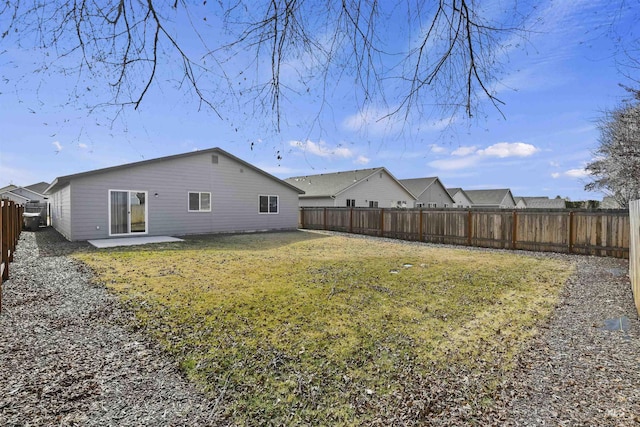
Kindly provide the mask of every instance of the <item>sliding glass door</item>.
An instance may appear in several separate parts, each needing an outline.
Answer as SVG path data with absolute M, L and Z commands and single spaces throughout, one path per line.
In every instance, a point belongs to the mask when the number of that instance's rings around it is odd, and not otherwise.
M 109 213 L 110 219 L 110 235 L 143 234 L 147 232 L 147 206 L 146 202 L 147 196 L 147 192 L 120 190 L 109 190 L 110 209 Z

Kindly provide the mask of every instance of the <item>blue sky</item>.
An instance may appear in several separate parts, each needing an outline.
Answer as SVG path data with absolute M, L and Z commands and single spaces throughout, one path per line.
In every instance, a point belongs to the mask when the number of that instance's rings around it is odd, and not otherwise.
M 271 117 L 258 115 L 250 105 L 231 101 L 220 107 L 222 118 L 201 108 L 189 94 L 180 91 L 166 79 L 154 84 L 138 110 L 127 109 L 119 114 L 105 107 L 90 113 L 77 105 L 99 98 L 104 82 L 92 82 L 51 72 L 32 73 L 42 63 L 41 52 L 18 49 L 9 39 L 0 42 L 0 187 L 8 184 L 27 185 L 42 181 L 51 182 L 55 177 L 119 164 L 214 147 L 221 148 L 281 178 L 295 176 L 383 166 L 398 178 L 438 176 L 446 186 L 470 189 L 510 187 L 516 196 L 563 196 L 574 200 L 602 198 L 602 194 L 583 192 L 586 181 L 584 166 L 590 161 L 598 140 L 597 121 L 603 111 L 618 104 L 625 94 L 618 84 L 628 82 L 617 65 L 623 48 L 636 34 L 632 33 L 637 3 L 597 1 L 540 1 L 527 22 L 531 32 L 523 39 L 505 40 L 505 63 L 501 77 L 493 87 L 504 104 L 499 113 L 486 102 L 473 120 L 457 114 L 443 116 L 433 112 L 413 112 L 406 121 L 400 119 L 380 120 L 394 105 L 370 105 L 367 110 L 358 109 L 356 90 L 343 80 L 324 93 L 324 105 L 317 85 L 305 96 L 284 98 L 280 133 L 273 129 Z M 73 102 L 72 89 L 87 87 L 79 102 Z M 290 62 L 284 72 L 291 74 L 297 64 Z

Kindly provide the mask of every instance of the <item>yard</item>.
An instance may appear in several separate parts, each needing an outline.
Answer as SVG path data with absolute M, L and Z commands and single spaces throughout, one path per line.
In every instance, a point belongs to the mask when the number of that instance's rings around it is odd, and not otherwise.
M 442 248 L 406 243 L 299 232 L 193 237 L 182 243 L 82 252 L 72 255 L 96 271 L 96 280 L 110 288 L 135 312 L 138 326 L 148 332 L 179 360 L 184 372 L 211 396 L 231 423 L 288 425 L 303 424 L 332 425 L 384 424 L 411 422 L 437 415 L 440 409 L 452 402 L 470 412 L 491 410 L 494 393 L 513 360 L 553 310 L 561 288 L 573 270 L 567 262 L 518 254 Z

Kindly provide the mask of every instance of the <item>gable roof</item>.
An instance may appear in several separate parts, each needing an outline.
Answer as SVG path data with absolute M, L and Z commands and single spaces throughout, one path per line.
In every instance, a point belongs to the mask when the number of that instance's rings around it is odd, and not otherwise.
M 394 180 L 406 191 L 413 196 L 413 194 L 388 171 L 383 167 L 345 171 L 323 174 L 299 176 L 285 179 L 286 182 L 303 190 L 305 194 L 300 198 L 327 197 L 333 197 L 353 187 L 366 180 L 377 173 L 383 172 L 387 174 Z
M 50 184 L 46 182 L 40 182 L 38 183 L 23 187 L 24 188 L 38 194 L 44 195 L 44 193 L 49 186 Z
M 429 187 L 439 179 L 436 177 L 427 177 L 423 178 L 405 179 L 399 181 L 412 193 L 417 197 L 418 197 Z
M 67 184 L 74 179 L 86 177 L 99 174 L 121 170 L 134 167 L 178 159 L 198 155 L 213 153 L 217 153 L 232 159 L 246 167 L 255 171 L 294 190 L 300 194 L 305 193 L 297 187 L 282 180 L 219 148 L 214 148 L 194 151 L 187 153 L 179 154 L 152 159 L 131 163 L 74 174 L 58 177 L 49 185 L 44 194 L 50 193 Z
M 515 201 L 523 200 L 527 208 L 532 208 L 555 209 L 562 209 L 566 208 L 566 204 L 564 199 L 551 199 L 547 197 L 514 197 Z
M 448 188 L 446 189 L 449 194 L 452 198 L 456 196 L 455 195 L 461 192 L 464 197 L 471 201 L 471 199 L 467 194 L 462 188 L 457 187 L 455 188 Z
M 487 189 L 485 190 L 467 190 L 465 191 L 471 201 L 475 205 L 486 205 L 497 206 L 501 205 L 506 197 L 508 197 L 512 199 L 514 206 L 516 203 L 511 194 L 510 189 Z

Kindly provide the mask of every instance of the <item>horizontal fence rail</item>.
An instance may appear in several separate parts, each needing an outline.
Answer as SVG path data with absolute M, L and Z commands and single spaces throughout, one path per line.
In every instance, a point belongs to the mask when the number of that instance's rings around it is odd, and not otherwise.
M 629 257 L 630 222 L 628 210 L 542 210 L 537 209 L 515 210 L 493 209 L 425 209 L 306 207 L 300 209 L 299 226 L 305 229 L 319 229 L 425 242 L 505 249 L 544 251 L 625 258 Z
M 2 199 L 0 203 L 0 250 L 1 254 L 0 259 L 0 267 L 2 282 L 9 279 L 9 263 L 13 261 L 13 257 L 22 227 L 22 218 L 24 210 L 23 206 L 19 205 L 12 201 L 7 199 Z M 2 291 L 0 286 L 0 311 L 2 307 Z

